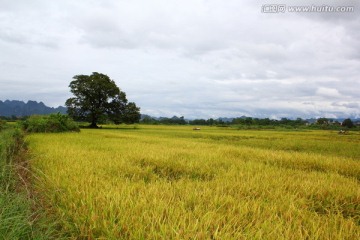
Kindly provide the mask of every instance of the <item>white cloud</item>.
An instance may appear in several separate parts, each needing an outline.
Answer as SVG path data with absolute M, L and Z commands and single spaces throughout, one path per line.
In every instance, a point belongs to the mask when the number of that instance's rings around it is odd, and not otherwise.
M 339 97 L 341 96 L 338 90 L 337 89 L 322 87 L 321 87 L 317 89 L 316 94 L 320 96 L 329 97 Z

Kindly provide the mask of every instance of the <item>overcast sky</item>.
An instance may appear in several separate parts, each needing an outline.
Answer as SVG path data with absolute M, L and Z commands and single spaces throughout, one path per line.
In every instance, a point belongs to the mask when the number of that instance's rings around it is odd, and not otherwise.
M 74 75 L 96 72 L 107 74 L 126 93 L 129 100 L 141 107 L 141 112 L 154 116 L 184 116 L 188 118 L 232 117 L 245 116 L 277 118 L 288 117 L 360 117 L 360 7 L 358 1 L 344 0 L 281 0 L 161 0 L 60 0 L 56 1 L 42 0 L 0 0 L 0 100 L 38 100 L 50 106 L 64 105 L 67 98 L 71 97 L 68 86 Z M 262 13 L 263 5 L 277 3 L 301 6 L 354 6 L 354 13 L 304 12 Z

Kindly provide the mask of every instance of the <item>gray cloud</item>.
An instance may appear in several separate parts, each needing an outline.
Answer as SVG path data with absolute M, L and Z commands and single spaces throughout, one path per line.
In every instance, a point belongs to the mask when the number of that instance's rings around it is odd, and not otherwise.
M 73 1 L 67 0 L 55 3 L 43 0 L 23 1 L 1 1 L 0 18 L 0 69 L 3 74 L 0 79 L 1 98 L 41 100 L 53 106 L 62 105 L 69 96 L 68 85 L 75 74 L 89 74 L 94 71 L 106 73 L 127 93 L 129 99 L 136 102 L 144 113 L 160 116 L 184 115 L 189 118 L 249 115 L 265 117 L 314 116 L 360 116 L 359 102 L 360 51 L 358 47 L 360 43 L 360 16 L 357 1 L 341 1 L 341 5 L 355 5 L 355 13 L 299 13 L 267 14 L 261 12 L 261 7 L 270 1 L 204 0 L 186 1 L 146 0 L 124 1 Z M 313 1 L 293 0 L 292 5 L 312 5 Z M 340 5 L 339 1 L 316 1 L 317 5 L 325 4 Z M 285 3 L 274 0 L 270 3 Z

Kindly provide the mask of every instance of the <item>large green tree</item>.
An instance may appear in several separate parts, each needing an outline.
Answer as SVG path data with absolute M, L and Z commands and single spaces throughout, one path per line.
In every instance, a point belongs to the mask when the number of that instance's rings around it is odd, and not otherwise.
M 347 119 L 345 119 L 342 123 L 341 125 L 345 127 L 350 128 L 354 127 L 354 125 L 351 119 L 349 118 Z
M 136 106 L 136 104 L 127 100 L 125 92 L 121 91 L 114 81 L 110 79 L 107 75 L 95 72 L 90 75 L 77 75 L 72 78 L 75 79 L 69 83 L 70 90 L 74 95 L 74 97 L 68 99 L 65 103 L 68 109 L 68 114 L 76 120 L 87 121 L 91 122 L 90 127 L 97 128 L 97 123 L 101 120 L 110 120 L 117 124 L 122 123 L 134 123 L 139 121 L 140 117 L 140 108 Z

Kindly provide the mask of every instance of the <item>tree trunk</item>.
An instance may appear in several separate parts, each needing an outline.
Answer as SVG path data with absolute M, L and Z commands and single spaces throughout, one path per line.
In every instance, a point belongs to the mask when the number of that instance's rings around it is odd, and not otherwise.
M 91 124 L 88 126 L 91 128 L 98 128 L 97 123 L 97 119 L 94 117 L 93 116 Z

